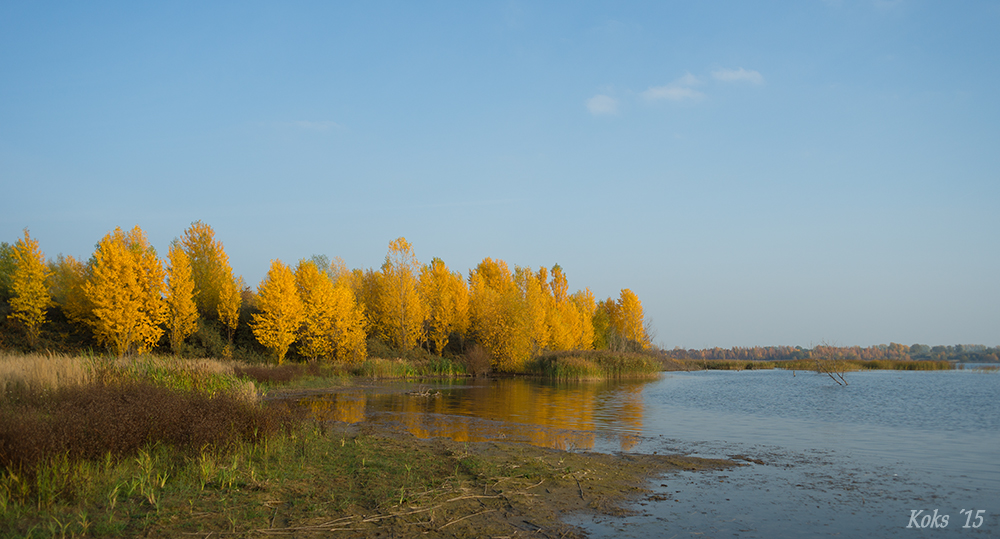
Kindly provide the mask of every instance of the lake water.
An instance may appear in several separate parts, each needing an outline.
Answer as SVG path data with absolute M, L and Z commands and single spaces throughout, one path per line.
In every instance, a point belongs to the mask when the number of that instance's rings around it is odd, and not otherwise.
M 846 388 L 815 372 L 766 371 L 669 373 L 652 382 L 555 384 L 521 379 L 437 382 L 425 385 L 398 383 L 353 386 L 297 397 L 320 418 L 347 422 L 370 421 L 425 437 L 447 436 L 460 441 L 508 440 L 572 450 L 687 453 L 702 456 L 747 458 L 748 466 L 719 472 L 682 472 L 653 482 L 653 499 L 640 500 L 633 507 L 639 514 L 625 518 L 574 516 L 568 520 L 596 537 L 875 537 L 1000 536 L 1000 374 L 965 371 L 904 372 L 880 371 L 848 373 Z M 937 526 L 949 515 L 947 528 L 907 528 L 915 510 L 917 524 L 937 509 Z

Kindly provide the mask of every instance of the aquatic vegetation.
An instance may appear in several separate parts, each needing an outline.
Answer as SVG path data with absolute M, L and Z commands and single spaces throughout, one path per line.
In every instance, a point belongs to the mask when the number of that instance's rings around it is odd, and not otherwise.
M 776 362 L 770 361 L 744 360 L 700 360 L 689 359 L 685 360 L 679 360 L 690 370 L 735 370 L 739 371 L 746 370 L 767 370 L 776 368 Z
M 847 358 L 837 360 L 845 363 L 845 369 L 853 371 L 864 370 L 949 370 L 953 368 L 951 363 L 947 361 L 915 360 L 864 360 Z M 815 370 L 816 359 L 800 359 L 796 360 L 780 361 L 775 362 L 775 367 L 787 370 Z
M 593 380 L 655 377 L 663 370 L 660 362 L 650 354 L 630 353 L 618 353 L 606 351 L 568 351 L 548 353 L 537 357 L 525 368 L 528 374 L 542 375 L 557 380 Z

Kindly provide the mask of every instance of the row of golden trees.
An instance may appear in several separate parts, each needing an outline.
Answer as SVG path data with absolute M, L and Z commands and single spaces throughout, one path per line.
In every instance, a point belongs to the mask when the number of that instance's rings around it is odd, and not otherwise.
M 26 229 L 23 237 L 0 253 L 0 278 L 6 280 L 11 316 L 24 328 L 29 344 L 37 343 L 49 307 L 59 307 L 70 322 L 89 328 L 99 343 L 118 355 L 146 352 L 165 340 L 176 354 L 196 330 L 199 318 L 217 320 L 227 333 L 226 355 L 232 354 L 233 336 L 240 323 L 241 307 L 252 312 L 248 325 L 257 341 L 272 351 L 280 363 L 292 347 L 305 358 L 357 362 L 367 357 L 367 338 L 376 337 L 401 352 L 420 346 L 441 355 L 453 338 L 482 345 L 498 370 L 517 371 L 535 354 L 548 350 L 649 347 L 640 300 L 628 289 L 622 290 L 619 298 L 596 301 L 588 288 L 570 294 L 563 268 L 511 268 L 502 260 L 485 259 L 465 277 L 435 258 L 428 264 L 419 263 L 409 242 L 402 238 L 392 241 L 381 269 L 349 270 L 338 258 L 331 263 L 322 256 L 300 261 L 293 269 L 276 259 L 254 294 L 233 273 L 224 250 L 210 226 L 198 221 L 171 243 L 166 261 L 159 258 L 139 226 L 127 232 L 118 228 L 104 236 L 87 263 L 62 255 L 48 263 Z

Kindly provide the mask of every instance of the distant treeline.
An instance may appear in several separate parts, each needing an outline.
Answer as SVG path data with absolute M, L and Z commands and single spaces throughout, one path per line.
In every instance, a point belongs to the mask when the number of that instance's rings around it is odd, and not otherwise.
M 941 345 L 932 347 L 925 344 L 914 344 L 909 346 L 898 343 L 891 343 L 865 347 L 856 346 L 842 347 L 822 345 L 809 349 L 798 346 L 735 347 L 726 349 L 717 347 L 709 349 L 690 349 L 686 350 L 678 348 L 664 352 L 665 356 L 676 359 L 762 361 L 795 360 L 832 357 L 865 361 L 898 360 L 922 360 L 972 362 L 1000 362 L 1000 347 L 988 347 L 980 344 L 947 346 Z

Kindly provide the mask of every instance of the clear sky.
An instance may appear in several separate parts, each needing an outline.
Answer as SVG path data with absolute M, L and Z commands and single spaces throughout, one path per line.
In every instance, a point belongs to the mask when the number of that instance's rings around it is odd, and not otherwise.
M 12 244 L 26 226 L 49 258 L 61 253 L 87 259 L 102 236 L 115 227 L 142 226 L 161 255 L 192 221 L 203 220 L 215 229 L 237 273 L 256 285 L 274 257 L 291 264 L 317 253 L 342 257 L 350 268 L 379 267 L 391 240 L 405 235 L 423 263 L 436 256 L 464 274 L 487 255 L 521 266 L 563 266 L 572 291 L 587 286 L 601 299 L 629 287 L 640 297 L 662 347 L 907 343 L 1000 345 L 1000 2 L 796 0 L 785 2 L 18 2 L 0 2 L 0 239 Z

